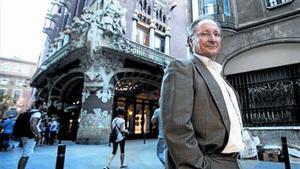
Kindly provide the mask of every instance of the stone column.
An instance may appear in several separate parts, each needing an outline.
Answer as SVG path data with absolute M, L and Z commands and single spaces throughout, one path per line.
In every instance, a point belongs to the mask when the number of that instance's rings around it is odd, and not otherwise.
M 84 87 L 82 95 L 82 105 L 80 117 L 79 127 L 77 135 L 77 142 L 84 144 L 104 144 L 108 143 L 111 123 L 111 117 L 113 105 L 114 89 L 113 84 L 109 84 L 110 79 L 118 68 L 122 67 L 122 63 L 118 60 L 108 57 L 104 57 L 100 60 L 96 60 L 95 62 L 84 65 L 85 72 Z
M 199 5 L 198 0 L 192 0 L 192 19 L 193 21 L 197 19 L 199 16 Z
M 155 38 L 154 40 L 155 33 L 155 30 L 156 26 L 154 21 L 151 21 L 150 25 L 149 40 L 149 47 L 152 49 L 154 49 L 154 45 L 155 41 L 154 42 Z
M 170 28 L 168 27 L 165 34 L 165 49 L 164 53 L 168 55 L 170 54 L 170 36 L 171 36 L 170 32 Z
M 131 40 L 135 42 L 136 42 L 137 29 L 137 25 L 138 17 L 136 13 L 135 12 L 133 16 L 132 20 L 133 18 L 132 29 L 132 33 Z

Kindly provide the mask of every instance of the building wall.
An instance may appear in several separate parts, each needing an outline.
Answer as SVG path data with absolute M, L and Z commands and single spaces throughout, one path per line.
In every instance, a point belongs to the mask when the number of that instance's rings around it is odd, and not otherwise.
M 171 36 L 170 49 L 170 55 L 176 58 L 181 59 L 186 59 L 187 47 L 186 49 L 187 43 L 186 44 L 187 35 L 186 28 L 188 24 L 187 11 L 187 5 L 185 1 L 181 0 L 182 1 L 177 1 L 177 5 L 173 10 L 170 15 L 171 19 L 170 20 Z
M 23 61 L 19 59 L 15 58 L 4 58 L 0 57 L 0 89 L 4 89 L 5 91 L 5 95 L 8 95 L 12 100 L 12 104 L 11 102 L 10 106 L 15 107 L 20 111 L 24 111 L 29 106 L 32 93 L 32 89 L 29 85 L 29 81 L 34 72 L 36 68 L 36 64 L 32 62 Z M 19 92 L 19 96 L 17 98 L 15 95 L 16 92 Z
M 223 30 L 224 34 L 224 39 L 223 39 L 221 55 L 218 57 L 218 61 L 223 63 L 229 60 L 234 57 L 239 57 L 240 54 L 247 51 L 257 48 L 261 46 L 269 45 L 281 43 L 300 43 L 300 30 L 298 29 L 300 25 L 300 15 L 294 15 L 292 16 L 283 18 L 279 20 L 269 21 L 259 25 L 243 29 L 239 31 Z
M 243 0 L 238 0 L 236 1 L 237 5 L 238 19 L 239 25 L 240 27 L 249 24 L 253 24 L 261 22 L 266 22 L 264 21 L 269 20 L 271 21 L 275 19 L 273 18 L 281 18 L 292 13 L 299 13 L 300 7 L 300 1 L 294 0 L 292 3 L 285 5 L 272 9 L 268 9 L 267 10 L 266 5 L 264 0 L 251 1 Z

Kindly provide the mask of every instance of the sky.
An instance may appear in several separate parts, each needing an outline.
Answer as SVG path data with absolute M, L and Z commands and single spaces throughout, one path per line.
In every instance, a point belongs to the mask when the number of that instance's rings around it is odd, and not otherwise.
M 50 0 L 0 0 L 0 57 L 4 57 L 11 58 L 16 57 L 26 61 L 37 62 L 45 39 L 46 34 L 42 32 L 43 26 L 45 21 L 45 17 L 50 4 Z

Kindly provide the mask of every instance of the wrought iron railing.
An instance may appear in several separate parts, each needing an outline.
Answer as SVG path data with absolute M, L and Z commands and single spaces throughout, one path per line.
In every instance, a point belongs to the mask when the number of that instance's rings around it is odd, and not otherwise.
M 228 81 L 232 84 L 239 94 L 242 107 L 242 113 L 243 121 L 245 126 L 285 126 L 300 125 L 300 64 L 268 69 L 264 70 L 231 75 L 227 77 Z

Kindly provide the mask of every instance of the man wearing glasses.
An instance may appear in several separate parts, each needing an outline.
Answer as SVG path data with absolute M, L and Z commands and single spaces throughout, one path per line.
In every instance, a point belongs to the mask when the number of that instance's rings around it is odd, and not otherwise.
M 221 28 L 214 20 L 207 18 L 195 20 L 189 28 L 188 44 L 191 50 L 192 59 L 186 60 L 177 60 L 170 63 L 166 69 L 163 80 L 161 92 L 161 108 L 164 132 L 168 149 L 166 164 L 166 169 L 220 169 L 224 168 L 229 169 L 239 169 L 241 168 L 237 159 L 238 152 L 244 148 L 244 144 L 242 138 L 242 121 L 240 113 L 240 109 L 235 91 L 221 74 L 222 66 L 215 61 L 221 47 Z

